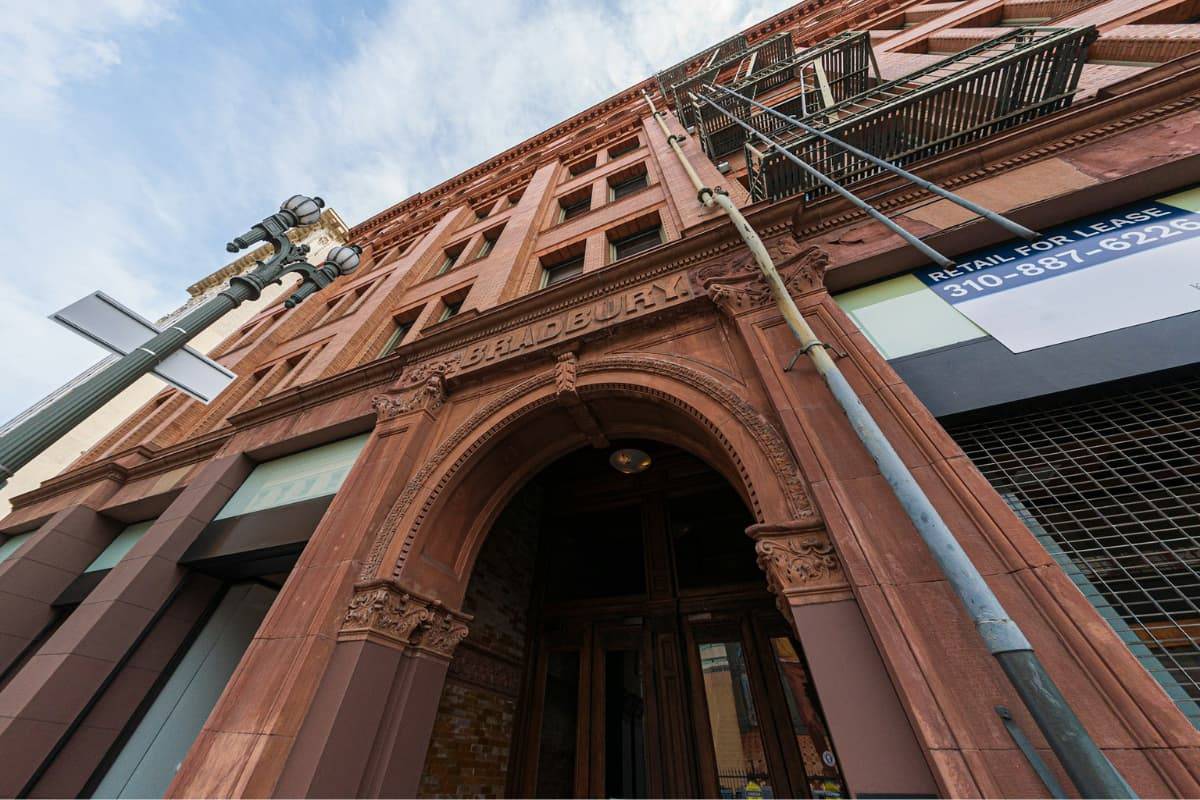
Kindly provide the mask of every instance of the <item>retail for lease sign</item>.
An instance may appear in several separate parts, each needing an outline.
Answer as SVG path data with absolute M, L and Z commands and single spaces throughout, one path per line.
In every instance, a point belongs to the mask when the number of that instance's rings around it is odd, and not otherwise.
M 934 292 L 1013 352 L 1022 352 L 1200 310 L 1200 187 L 1170 196 L 1144 201 L 1048 230 L 1038 241 L 1011 243 L 970 254 L 950 268 L 932 268 L 915 273 Z

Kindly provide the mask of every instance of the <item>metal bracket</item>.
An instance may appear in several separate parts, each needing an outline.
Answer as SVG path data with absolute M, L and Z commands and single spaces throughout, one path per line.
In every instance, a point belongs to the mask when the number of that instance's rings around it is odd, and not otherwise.
M 823 347 L 832 352 L 840 358 L 846 358 L 848 354 L 839 350 L 833 346 L 818 340 L 812 342 L 796 351 L 783 371 L 787 372 L 791 371 L 798 360 L 803 355 L 807 355 L 809 351 L 815 347 Z
M 1005 727 L 1010 736 L 1048 790 L 1051 797 L 1066 799 L 1067 795 L 1045 762 L 1038 753 L 1012 716 L 1011 712 L 1004 706 L 996 706 L 995 710 L 1002 720 Z

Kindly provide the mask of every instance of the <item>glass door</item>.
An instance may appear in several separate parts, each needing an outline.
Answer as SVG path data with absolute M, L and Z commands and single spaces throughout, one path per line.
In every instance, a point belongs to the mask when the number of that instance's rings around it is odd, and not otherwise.
M 589 795 L 594 797 L 639 798 L 651 796 L 649 785 L 646 730 L 647 724 L 647 693 L 646 676 L 649 670 L 642 642 L 641 628 L 617 628 L 597 626 L 593 632 L 593 647 L 590 755 L 591 761 Z
M 657 770 L 652 770 L 648 731 L 653 727 L 648 700 L 649 655 L 642 625 L 582 624 L 570 633 L 546 636 L 533 688 L 540 701 L 533 710 L 537 739 L 530 761 L 525 765 L 522 794 L 536 797 L 601 797 L 639 798 L 664 794 Z
M 693 682 L 697 750 L 702 787 L 707 795 L 725 798 L 844 797 L 836 760 L 810 688 L 802 659 L 786 629 L 754 620 L 748 613 L 735 620 L 687 624 L 687 637 Z

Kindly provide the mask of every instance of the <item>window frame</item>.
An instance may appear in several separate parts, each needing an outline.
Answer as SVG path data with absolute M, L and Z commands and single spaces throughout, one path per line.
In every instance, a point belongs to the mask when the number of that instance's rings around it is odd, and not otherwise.
M 584 262 L 585 254 L 571 257 L 550 265 L 541 265 L 542 273 L 542 278 L 540 288 L 544 289 L 562 282 L 568 281 L 583 274 Z M 572 266 L 578 262 L 579 271 L 553 281 L 554 272 L 566 267 Z
M 559 212 L 557 222 L 560 224 L 584 215 L 592 211 L 592 193 L 590 185 L 584 189 L 563 196 L 558 199 Z M 563 202 L 574 195 L 581 195 L 581 199 L 568 205 Z
M 435 272 L 434 277 L 446 274 L 454 269 L 463 253 L 467 244 L 463 242 L 443 249 L 444 259 Z
M 465 297 L 454 301 L 442 300 L 443 310 L 439 316 L 438 323 L 444 322 L 458 315 L 461 311 L 462 306 L 465 301 Z
M 662 244 L 666 241 L 664 228 L 660 220 L 656 225 L 645 230 L 630 234 L 617 240 L 608 239 L 610 263 L 614 263 L 640 254 Z M 653 233 L 657 233 L 658 243 L 634 252 L 622 255 L 618 252 L 620 247 L 639 237 L 648 237 Z
M 567 172 L 571 178 L 574 178 L 596 169 L 598 160 L 596 154 L 593 153 L 588 156 L 580 158 L 566 165 Z
M 396 349 L 402 345 L 404 339 L 415 325 L 415 319 L 411 319 L 406 321 L 395 321 L 396 329 L 389 337 L 377 358 L 382 358 L 392 354 Z
M 617 143 L 608 148 L 607 152 L 610 160 L 614 160 L 635 151 L 641 147 L 640 137 L 635 134 L 630 138 Z
M 649 187 L 649 175 L 647 171 L 643 171 L 638 174 L 631 176 L 615 184 L 610 181 L 608 185 L 609 202 L 614 202 L 637 193 Z M 618 190 L 623 190 L 636 181 L 641 181 L 640 185 L 618 195 Z

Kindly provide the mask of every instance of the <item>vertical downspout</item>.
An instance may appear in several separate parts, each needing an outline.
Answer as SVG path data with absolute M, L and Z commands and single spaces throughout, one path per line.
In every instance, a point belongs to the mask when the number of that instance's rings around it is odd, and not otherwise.
M 698 200 L 706 207 L 717 205 L 727 215 L 754 256 L 785 321 L 846 414 L 852 426 L 968 612 L 987 647 L 999 663 L 1082 796 L 1101 798 L 1135 797 L 1135 793 L 1094 742 L 1039 661 L 1026 637 L 1007 613 L 916 480 L 803 317 L 779 275 L 760 237 L 724 191 L 705 186 L 678 143 L 684 138 L 671 133 L 663 118 L 667 112 L 657 111 L 649 94 L 644 93 L 645 100 L 698 194 Z

